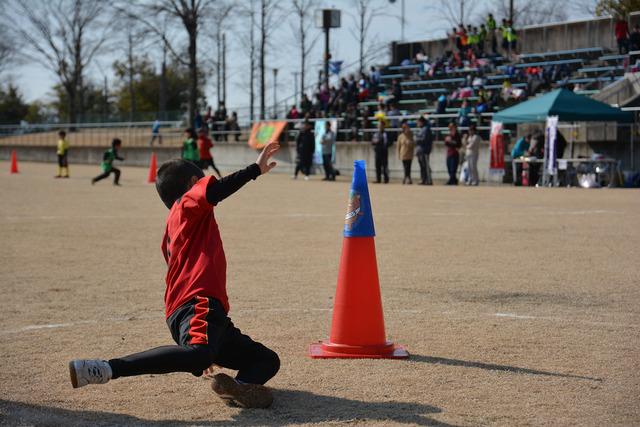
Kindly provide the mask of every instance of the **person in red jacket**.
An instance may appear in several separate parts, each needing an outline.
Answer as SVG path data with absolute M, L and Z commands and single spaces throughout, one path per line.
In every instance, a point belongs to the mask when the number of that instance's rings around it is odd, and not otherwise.
M 629 28 L 627 22 L 623 17 L 619 17 L 616 23 L 615 28 L 615 35 L 617 42 L 619 50 L 619 54 L 624 54 L 628 53 L 629 49 Z
M 205 171 L 211 166 L 214 170 L 218 177 L 221 178 L 222 176 L 215 164 L 211 153 L 211 149 L 214 145 L 208 135 L 208 132 L 206 126 L 204 126 L 200 129 L 197 142 L 198 142 L 200 158 L 200 166 L 203 171 Z

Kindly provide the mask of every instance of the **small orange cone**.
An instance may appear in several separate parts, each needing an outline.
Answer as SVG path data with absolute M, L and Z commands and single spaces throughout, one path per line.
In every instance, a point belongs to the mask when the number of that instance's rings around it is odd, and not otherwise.
M 330 337 L 328 341 L 312 344 L 309 348 L 309 356 L 313 358 L 407 358 L 409 355 L 405 348 L 386 340 L 383 311 L 380 292 L 374 238 L 375 234 L 365 170 L 365 161 L 354 161 L 354 172 L 344 230 L 344 235 L 333 314 Z
M 17 156 L 15 148 L 11 153 L 11 163 L 10 172 L 11 174 L 15 174 L 19 173 L 18 169 L 17 160 Z
M 157 160 L 156 153 L 152 151 L 149 169 L 148 179 L 148 183 L 155 183 L 156 181 L 157 167 Z

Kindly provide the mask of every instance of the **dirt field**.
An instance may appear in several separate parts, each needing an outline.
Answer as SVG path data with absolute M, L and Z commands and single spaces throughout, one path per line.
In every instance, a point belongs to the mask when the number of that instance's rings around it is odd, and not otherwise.
M 281 371 L 271 382 L 276 400 L 271 410 L 243 410 L 225 407 L 210 391 L 208 380 L 185 374 L 118 379 L 106 385 L 71 389 L 66 363 L 72 358 L 113 357 L 172 342 L 163 318 L 164 262 L 160 249 L 166 211 L 142 169 L 123 168 L 123 187 L 117 189 L 105 180 L 92 188 L 88 178 L 99 173 L 98 167 L 72 166 L 70 180 L 54 180 L 55 165 L 20 163 L 21 174 L 9 176 L 7 161 L 0 164 L 0 293 L 0 425 L 291 425 L 343 423 L 366 425 L 639 425 L 640 419 L 640 275 L 638 251 L 640 240 L 640 196 L 636 190 L 527 189 L 507 187 L 370 186 L 377 234 L 376 244 L 388 337 L 411 351 L 409 361 L 351 360 L 313 360 L 306 357 L 307 344 L 328 337 L 349 183 L 292 181 L 283 175 L 264 176 L 221 204 L 216 211 L 229 264 L 228 279 L 232 319 L 245 332 L 276 350 L 282 359 Z

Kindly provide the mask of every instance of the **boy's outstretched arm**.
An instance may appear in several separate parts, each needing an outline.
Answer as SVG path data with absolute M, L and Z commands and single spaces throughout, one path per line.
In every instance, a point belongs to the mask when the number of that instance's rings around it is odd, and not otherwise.
M 259 176 L 268 172 L 276 166 L 276 162 L 271 162 L 271 156 L 280 148 L 276 142 L 268 145 L 263 149 L 255 163 L 246 168 L 224 177 L 219 180 L 213 181 L 207 186 L 206 198 L 209 203 L 214 205 L 228 197 L 234 193 L 251 180 L 255 180 Z

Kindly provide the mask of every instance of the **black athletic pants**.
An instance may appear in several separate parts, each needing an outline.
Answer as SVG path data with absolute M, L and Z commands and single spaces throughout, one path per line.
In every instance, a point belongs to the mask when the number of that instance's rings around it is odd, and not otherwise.
M 403 183 L 407 182 L 412 183 L 411 176 L 411 171 L 412 161 L 411 159 L 409 160 L 402 160 L 404 171 L 404 176 Z
M 325 173 L 325 178 L 329 180 L 335 180 L 335 173 L 332 164 L 332 160 L 331 162 L 332 155 L 330 154 L 323 154 L 322 159 L 323 157 L 323 165 Z
M 381 183 L 381 177 L 384 176 L 384 183 L 389 183 L 388 158 L 388 151 L 375 152 L 376 183 Z
M 201 159 L 200 162 L 200 166 L 203 171 L 207 170 L 209 166 L 211 166 L 219 178 L 220 177 L 222 176 L 215 164 L 213 158 L 208 158 L 210 159 Z
M 113 167 L 108 171 L 104 172 L 92 179 L 94 183 L 106 178 L 113 172 L 114 174 L 114 183 L 117 184 L 119 183 L 119 180 L 121 172 L 120 170 L 114 167 Z
M 256 342 L 236 328 L 226 314 L 220 302 L 213 298 L 197 297 L 176 310 L 167 320 L 173 339 L 179 345 L 157 347 L 153 349 L 108 361 L 112 369 L 114 379 L 120 377 L 151 374 L 162 374 L 174 372 L 186 372 L 200 377 L 201 373 L 213 364 L 238 371 L 236 379 L 245 383 L 264 384 L 278 372 L 280 364 L 277 354 L 260 343 Z

